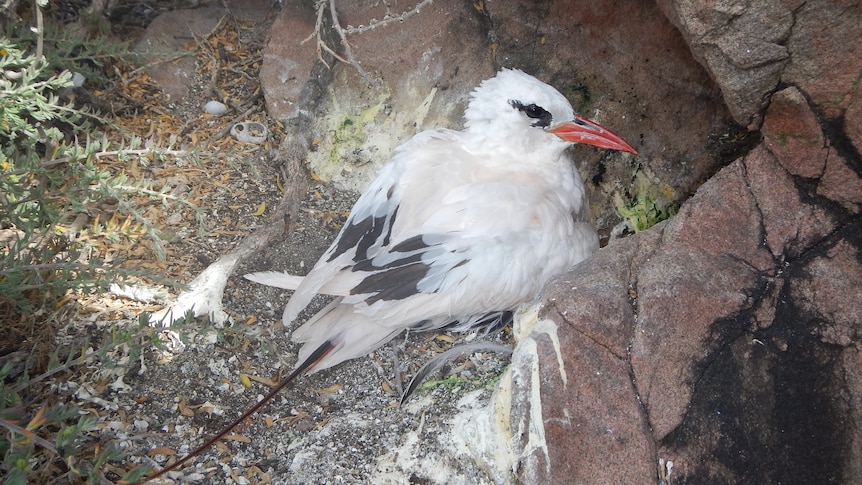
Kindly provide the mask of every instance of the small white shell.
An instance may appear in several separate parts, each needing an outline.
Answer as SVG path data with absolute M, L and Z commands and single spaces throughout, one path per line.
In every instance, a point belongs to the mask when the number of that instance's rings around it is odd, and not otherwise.
M 228 111 L 228 107 L 224 104 L 218 101 L 213 100 L 206 103 L 204 108 L 205 112 L 211 115 L 216 116 L 220 116 L 226 114 Z
M 246 121 L 237 123 L 230 130 L 231 135 L 239 141 L 244 143 L 259 144 L 266 140 L 268 136 L 268 129 L 262 123 Z

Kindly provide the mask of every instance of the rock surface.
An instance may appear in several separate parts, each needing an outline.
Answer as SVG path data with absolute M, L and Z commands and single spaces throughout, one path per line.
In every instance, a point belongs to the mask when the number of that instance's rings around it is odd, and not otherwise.
M 613 243 L 548 289 L 541 315 L 556 324 L 569 385 L 553 378 L 559 374 L 553 348 L 535 351 L 543 379 L 541 393 L 524 393 L 525 404 L 512 397 L 512 429 L 536 427 L 535 416 L 521 410 L 539 405 L 548 447 L 521 460 L 520 476 L 525 482 L 565 483 L 855 483 L 862 474 L 862 423 L 860 357 L 862 350 L 862 218 L 860 212 L 862 173 L 858 134 L 862 125 L 858 105 L 859 44 L 847 45 L 844 38 L 858 38 L 862 26 L 839 13 L 856 7 L 813 1 L 792 12 L 795 28 L 784 33 L 785 43 L 818 47 L 787 51 L 770 62 L 747 66 L 762 73 L 746 72 L 744 63 L 729 60 L 745 40 L 753 48 L 766 42 L 769 32 L 758 38 L 745 35 L 751 20 L 778 6 L 719 12 L 677 1 L 675 14 L 694 50 L 718 82 L 735 116 L 747 112 L 739 121 L 762 118 L 763 143 L 707 181 L 672 220 L 630 238 Z M 732 93 L 775 68 L 776 63 L 784 66 L 748 107 Z M 829 34 L 807 29 L 813 18 L 837 20 Z M 800 75 L 815 65 L 829 68 L 832 75 L 819 78 Z M 594 457 L 600 449 L 602 467 L 569 457 Z M 529 367 L 513 365 L 513 375 L 524 374 Z M 772 94 L 781 79 L 795 81 Z M 716 72 L 729 65 L 744 72 Z
M 181 9 L 165 13 L 155 18 L 133 48 L 134 53 L 142 55 L 148 61 L 148 70 L 170 101 L 178 101 L 187 96 L 194 77 L 196 68 L 194 58 L 189 54 L 193 49 L 186 44 L 203 38 L 213 31 L 222 19 L 234 15 L 260 23 L 268 14 L 271 3 L 264 0 L 252 0 L 243 2 L 233 2 L 230 12 L 220 6 L 205 6 L 193 9 Z
M 561 346 L 568 373 L 579 375 L 566 386 L 544 384 L 540 399 L 550 416 L 566 414 L 566 419 L 545 418 L 545 426 L 564 427 L 567 436 L 579 436 L 575 451 L 571 440 L 547 441 L 550 468 L 539 474 L 543 483 L 566 483 L 574 475 L 577 483 L 647 483 L 654 479 L 659 458 L 673 462 L 674 483 L 850 483 L 858 474 L 861 408 L 852 403 L 862 387 L 858 369 L 847 366 L 859 358 L 862 327 L 860 240 L 862 221 L 827 199 L 807 192 L 762 146 L 707 182 L 673 220 L 611 245 L 548 290 L 544 315 L 560 326 Z M 563 459 L 567 456 L 587 456 L 597 449 L 605 450 L 605 463 L 630 463 L 633 456 L 652 463 L 633 477 L 635 467 L 593 467 Z M 626 409 L 630 412 L 597 413 L 592 395 L 601 396 L 602 409 Z M 557 366 L 547 363 L 543 374 L 554 374 Z M 606 453 L 614 444 L 620 448 L 616 453 Z
M 752 2 L 743 1 L 719 2 L 704 0 L 671 1 L 658 0 L 659 6 L 680 30 L 694 54 L 720 86 L 728 108 L 738 123 L 757 130 L 763 121 L 763 109 L 769 105 L 771 94 L 787 85 L 795 85 L 805 92 L 821 113 L 829 118 L 840 117 L 852 103 L 858 103 L 854 95 L 858 87 L 859 66 L 862 61 L 862 33 L 858 20 L 862 14 L 862 5 L 847 1 L 831 2 L 778 1 Z

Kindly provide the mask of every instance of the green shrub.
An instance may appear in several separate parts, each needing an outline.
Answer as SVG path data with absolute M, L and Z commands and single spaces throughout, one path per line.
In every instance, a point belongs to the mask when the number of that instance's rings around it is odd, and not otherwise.
M 77 143 L 77 137 L 86 137 L 94 122 L 104 122 L 98 116 L 57 100 L 59 91 L 72 85 L 72 75 L 68 70 L 54 76 L 45 62 L 27 55 L 6 39 L 0 39 L 0 228 L 3 254 L 0 263 L 0 297 L 10 300 L 25 312 L 34 303 L 62 294 L 70 288 L 87 291 L 104 284 L 98 264 L 78 264 L 75 257 L 79 249 L 72 238 L 64 236 L 58 225 L 75 210 L 80 210 L 91 198 L 92 186 L 99 183 L 100 176 L 89 161 L 88 155 L 94 151 L 94 144 L 88 143 L 82 149 Z
M 123 238 L 149 237 L 157 256 L 164 259 L 163 238 L 135 205 L 143 198 L 167 204 L 181 204 L 194 211 L 203 231 L 203 212 L 185 199 L 168 194 L 169 186 L 154 191 L 147 180 L 130 180 L 121 167 L 134 156 L 142 167 L 154 161 L 193 155 L 172 149 L 173 137 L 166 147 L 144 148 L 141 138 L 126 139 L 114 150 L 101 130 L 112 129 L 110 120 L 86 108 L 76 107 L 63 93 L 73 88 L 73 72 L 60 66 L 75 67 L 74 59 L 64 63 L 52 61 L 69 53 L 51 47 L 63 42 L 46 43 L 37 29 L 35 41 L 29 31 L 13 37 L 0 36 L 0 339 L 5 341 L 0 358 L 24 348 L 25 341 L 36 339 L 31 333 L 58 324 L 47 317 L 56 301 L 68 293 L 90 293 L 104 290 L 111 284 L 138 275 L 111 266 L 98 259 L 97 242 L 115 242 Z M 73 405 L 66 404 L 39 382 L 87 361 L 98 360 L 102 366 L 110 366 L 109 350 L 118 349 L 122 355 L 136 355 L 144 344 L 158 346 L 157 334 L 147 326 L 145 314 L 132 332 L 116 328 L 96 352 L 67 347 L 54 350 L 41 368 L 14 369 L 11 364 L 0 366 L 0 475 L 3 484 L 42 483 L 49 469 L 69 480 L 84 479 L 92 483 L 102 483 L 102 466 L 121 457 L 120 452 L 92 437 L 96 422 Z M 102 219 L 90 216 L 103 205 L 110 205 L 113 217 Z M 86 45 L 75 50 L 79 59 L 90 59 Z M 99 161 L 110 156 L 118 161 L 107 168 Z M 88 61 L 89 69 L 100 64 Z M 113 139 L 123 138 L 114 132 Z
M 12 302 L 22 311 L 28 311 L 34 305 L 55 299 L 70 290 L 85 292 L 97 291 L 122 278 L 123 273 L 115 269 L 108 272 L 102 261 L 92 258 L 88 246 L 90 238 L 78 237 L 82 228 L 75 225 L 75 218 L 85 215 L 100 203 L 116 206 L 117 213 L 124 215 L 118 220 L 97 222 L 89 230 L 108 240 L 146 235 L 152 239 L 157 256 L 164 258 L 163 242 L 159 233 L 136 208 L 130 199 L 131 195 L 141 195 L 168 203 L 180 203 L 194 210 L 202 231 L 203 213 L 186 200 L 169 195 L 167 185 L 160 191 L 149 190 L 147 181 L 130 181 L 124 172 L 112 173 L 99 167 L 96 159 L 112 155 L 123 161 L 131 157 L 161 158 L 186 155 L 169 147 L 162 149 L 140 149 L 141 139 L 134 138 L 118 150 L 111 151 L 105 138 L 94 134 L 97 125 L 108 125 L 109 121 L 89 111 L 60 100 L 57 93 L 72 86 L 72 75 L 68 70 L 55 74 L 46 62 L 27 55 L 8 40 L 0 38 L 0 252 L 0 298 Z

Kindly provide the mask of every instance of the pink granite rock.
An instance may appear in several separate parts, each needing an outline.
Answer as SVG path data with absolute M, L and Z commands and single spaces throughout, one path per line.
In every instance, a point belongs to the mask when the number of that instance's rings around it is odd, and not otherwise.
M 289 5 L 283 14 L 279 15 L 271 27 L 263 57 L 260 73 L 260 83 L 267 105 L 267 113 L 275 119 L 286 120 L 295 116 L 299 108 L 301 93 L 311 74 L 314 63 L 318 61 L 318 55 L 313 42 L 303 44 L 303 40 L 313 33 L 315 28 L 316 15 L 312 5 L 297 2 Z
M 544 315 L 558 325 L 560 350 L 539 347 L 539 373 L 548 376 L 535 403 L 542 403 L 543 424 L 548 440 L 549 471 L 522 463 L 548 483 L 602 483 L 647 483 L 655 481 L 658 459 L 673 461 L 673 483 L 812 483 L 851 483 L 862 462 L 861 408 L 847 405 L 847 396 L 858 399 L 862 385 L 855 363 L 862 343 L 862 259 L 862 220 L 837 206 L 820 203 L 777 164 L 769 151 L 759 148 L 706 183 L 674 220 L 607 247 L 546 290 Z M 559 385 L 556 353 L 561 352 L 569 382 Z M 599 458 L 608 466 L 599 467 L 563 456 Z M 530 405 L 513 405 L 513 423 L 525 417 L 516 412 Z M 726 212 L 714 204 L 723 199 Z
M 766 245 L 773 255 L 778 258 L 797 258 L 808 248 L 837 228 L 837 218 L 822 206 L 805 203 L 787 167 L 779 164 L 773 151 L 768 148 L 769 144 L 765 143 L 753 151 L 746 161 L 746 177 L 760 213 Z M 798 168 L 789 158 L 786 166 Z M 807 165 L 806 161 L 801 161 L 803 165 Z M 767 124 L 771 119 L 767 116 Z
M 763 109 L 768 106 L 770 95 L 782 84 L 795 86 L 807 95 L 812 105 L 817 106 L 822 116 L 833 119 L 841 117 L 858 92 L 858 67 L 862 61 L 862 29 L 858 20 L 862 15 L 862 8 L 858 3 L 847 1 L 798 1 L 771 0 L 763 2 L 716 2 L 705 0 L 670 1 L 660 0 L 659 6 L 680 30 L 697 58 L 707 69 L 718 84 L 733 116 L 739 123 L 757 130 L 763 120 Z
M 817 32 L 809 42 L 824 51 L 792 50 L 792 65 L 829 65 L 835 76 L 804 76 L 805 87 L 789 86 L 769 97 L 763 120 L 763 143 L 707 181 L 671 221 L 607 247 L 547 290 L 544 314 L 559 326 L 562 359 L 570 376 L 577 370 L 582 379 L 570 379 L 567 386 L 549 385 L 538 395 L 542 403 L 555 403 L 577 422 L 579 430 L 548 444 L 547 456 L 593 456 L 592 450 L 602 450 L 607 468 L 569 462 L 544 476 L 546 483 L 623 483 L 650 483 L 665 479 L 668 461 L 673 463 L 670 483 L 855 483 L 862 469 L 862 376 L 858 369 L 862 339 L 862 220 L 859 215 L 862 165 L 859 147 L 860 120 L 854 86 L 846 80 L 858 74 L 859 62 L 838 63 L 836 57 L 853 61 L 858 45 L 848 46 L 834 35 Z M 809 3 L 797 13 L 831 19 L 851 39 L 849 20 L 825 13 L 836 4 Z M 625 451 L 609 446 L 609 436 L 583 430 L 630 430 Z M 720 15 L 711 10 L 687 18 L 706 33 Z M 603 400 L 611 413 L 594 411 L 596 376 L 604 377 Z M 638 456 L 665 467 L 615 466 Z M 643 404 L 637 412 L 625 411 L 621 404 L 633 401 Z M 629 390 L 613 384 L 627 377 L 633 383 Z M 590 358 L 598 353 L 611 354 L 619 360 Z M 559 429 L 558 423 L 545 420 L 544 429 Z M 748 10 L 731 15 L 762 15 Z M 553 362 L 547 362 L 548 374 L 554 375 Z M 804 51 L 817 60 L 796 56 Z
M 770 150 L 792 175 L 809 178 L 817 178 L 823 174 L 828 155 L 828 150 L 820 125 L 802 93 L 796 87 L 789 87 L 775 93 L 772 97 L 762 129 L 766 148 Z
M 188 95 L 188 91 L 195 72 L 195 58 L 184 49 L 184 44 L 193 40 L 195 36 L 204 36 L 211 32 L 226 13 L 223 8 L 213 7 L 189 10 L 178 10 L 162 14 L 153 21 L 135 46 L 134 52 L 145 55 L 153 65 L 148 68 L 149 73 L 169 100 L 176 102 Z M 164 62 L 184 53 L 189 54 L 169 62 Z

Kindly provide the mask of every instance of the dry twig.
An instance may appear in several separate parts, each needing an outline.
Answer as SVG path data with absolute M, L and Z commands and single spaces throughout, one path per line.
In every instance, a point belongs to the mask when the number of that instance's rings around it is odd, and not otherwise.
M 383 20 L 371 19 L 368 25 L 342 27 L 339 20 L 334 0 L 317 0 L 316 9 L 317 16 L 314 31 L 301 43 L 304 44 L 313 38 L 316 40 L 318 57 L 327 67 L 331 67 L 322 57 L 322 52 L 327 52 L 336 59 L 346 64 L 350 64 L 368 84 L 374 87 L 379 87 L 379 82 L 373 79 L 354 56 L 347 36 L 351 34 L 359 34 L 398 22 L 402 22 L 406 19 L 417 14 L 426 6 L 431 4 L 433 0 L 422 0 L 411 9 L 400 14 L 392 14 L 387 3 L 387 12 Z M 328 7 L 332 23 L 332 28 L 339 36 L 344 52 L 343 56 L 334 51 L 323 39 L 324 16 Z
M 412 9 L 397 15 L 394 15 L 388 12 L 388 4 L 387 7 L 387 13 L 383 20 L 378 21 L 375 19 L 371 19 L 368 25 L 361 25 L 357 27 L 349 26 L 343 31 L 347 34 L 359 34 L 397 22 L 402 22 L 408 18 L 419 13 L 421 9 L 433 2 L 433 0 L 423 0 Z
M 329 8 L 331 16 L 333 29 L 338 33 L 347 58 L 347 62 L 353 66 L 364 80 L 370 85 L 377 88 L 380 84 L 372 78 L 361 66 L 353 55 L 352 50 L 348 41 L 346 35 L 339 22 L 335 5 L 335 0 L 329 0 Z

